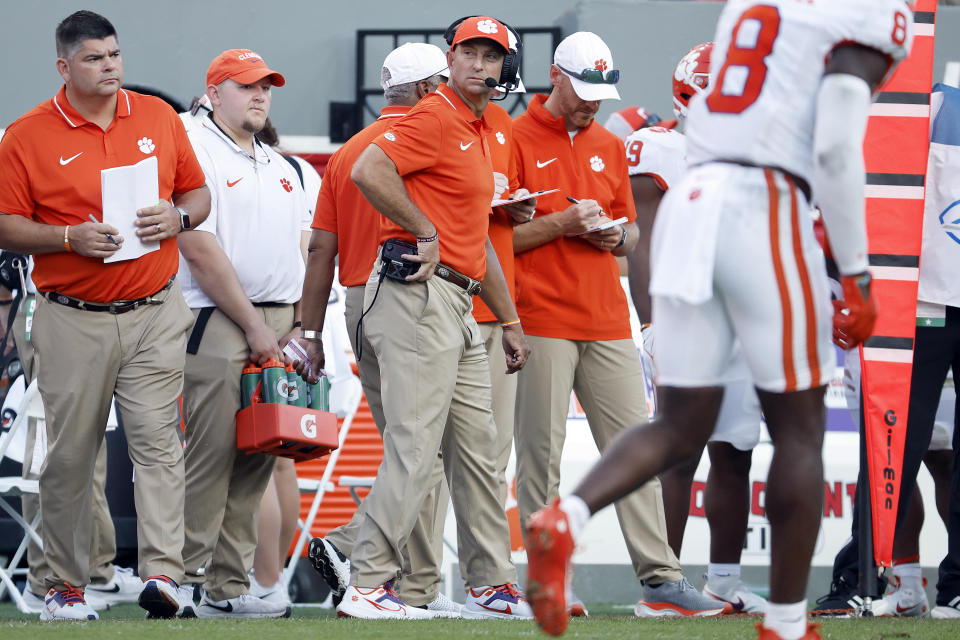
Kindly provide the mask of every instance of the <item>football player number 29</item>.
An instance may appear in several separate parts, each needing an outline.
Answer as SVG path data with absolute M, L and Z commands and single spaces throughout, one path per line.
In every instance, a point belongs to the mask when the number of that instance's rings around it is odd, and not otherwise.
M 764 59 L 771 54 L 780 26 L 780 16 L 777 7 L 768 5 L 756 5 L 743 13 L 734 28 L 724 64 L 718 74 L 714 90 L 710 92 L 706 100 L 708 108 L 713 112 L 730 113 L 740 113 L 756 101 L 762 89 L 768 70 Z M 745 68 L 747 72 L 741 92 L 737 94 L 724 93 L 726 75 L 732 67 Z M 759 28 L 753 46 L 747 47 L 738 44 L 740 33 L 747 22 L 750 28 Z

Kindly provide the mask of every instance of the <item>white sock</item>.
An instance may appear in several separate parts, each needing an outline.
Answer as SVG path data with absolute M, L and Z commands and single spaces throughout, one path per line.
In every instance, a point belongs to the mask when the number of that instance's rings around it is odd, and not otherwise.
M 900 578 L 901 587 L 914 590 L 923 588 L 921 568 L 919 562 L 912 563 L 895 564 L 893 568 L 893 575 Z
M 591 515 L 589 508 L 582 499 L 575 495 L 571 494 L 561 499 L 559 507 L 567 516 L 571 529 L 571 534 L 575 542 L 589 519 Z
M 768 602 L 763 625 L 767 628 L 773 630 L 784 640 L 798 640 L 806 634 L 807 626 L 807 601 L 805 599 L 797 603 L 783 604 Z
M 716 578 L 736 577 L 737 579 L 741 574 L 741 565 L 738 563 L 734 564 L 720 563 L 711 563 L 708 564 L 707 579 Z

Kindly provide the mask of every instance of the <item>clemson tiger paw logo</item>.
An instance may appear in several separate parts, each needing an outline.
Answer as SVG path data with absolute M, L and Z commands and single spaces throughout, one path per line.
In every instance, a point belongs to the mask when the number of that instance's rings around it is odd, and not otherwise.
M 390 132 L 386 132 L 384 135 L 384 138 L 392 142 L 396 141 L 396 137 L 394 133 Z
M 496 134 L 496 138 L 499 144 L 504 145 L 506 141 L 504 134 L 502 132 L 498 131 Z
M 599 59 L 594 62 L 594 67 L 596 70 L 605 71 L 607 70 L 608 66 L 607 62 L 603 59 Z
M 290 182 L 285 178 L 281 178 L 280 182 L 284 190 L 288 192 L 292 192 L 293 188 L 293 187 Z
M 148 137 L 144 137 L 137 141 L 137 144 L 141 152 L 145 154 L 150 154 L 155 150 L 155 146 L 152 140 Z
M 498 27 L 496 23 L 492 20 L 482 20 L 477 23 L 477 29 L 481 32 L 487 34 L 494 34 L 498 32 Z
M 602 172 L 605 166 L 603 160 L 600 156 L 596 155 L 590 158 L 590 165 L 592 170 L 596 172 Z

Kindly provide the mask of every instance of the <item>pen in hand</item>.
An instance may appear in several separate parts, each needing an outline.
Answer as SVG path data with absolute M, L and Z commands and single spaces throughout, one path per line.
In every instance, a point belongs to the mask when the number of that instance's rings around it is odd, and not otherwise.
M 120 246 L 110 233 L 105 233 L 105 234 L 111 243 L 118 247 Z M 96 224 L 100 222 L 95 218 L 93 214 L 89 214 L 89 219 Z

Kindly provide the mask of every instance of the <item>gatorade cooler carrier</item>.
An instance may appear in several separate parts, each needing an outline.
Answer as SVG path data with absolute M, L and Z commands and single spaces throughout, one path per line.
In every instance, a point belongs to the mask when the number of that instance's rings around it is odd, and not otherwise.
M 312 408 L 279 402 L 264 402 L 262 382 L 246 384 L 246 374 L 253 373 L 255 380 L 261 376 L 261 369 L 252 365 L 243 371 L 242 383 L 244 398 L 242 404 L 247 405 L 236 414 L 237 447 L 247 453 L 262 453 L 290 458 L 300 461 L 321 457 L 338 447 L 338 422 L 336 414 Z M 272 380 L 267 391 L 279 400 L 286 398 L 287 378 L 285 374 L 274 380 L 268 378 L 265 370 L 279 368 L 282 373 L 281 363 L 271 360 L 263 366 L 263 381 Z
M 255 399 L 254 403 L 238 412 L 236 417 L 237 447 L 247 453 L 263 453 L 291 458 L 300 461 L 322 457 L 338 447 L 338 423 L 336 414 L 285 404 L 260 402 Z

